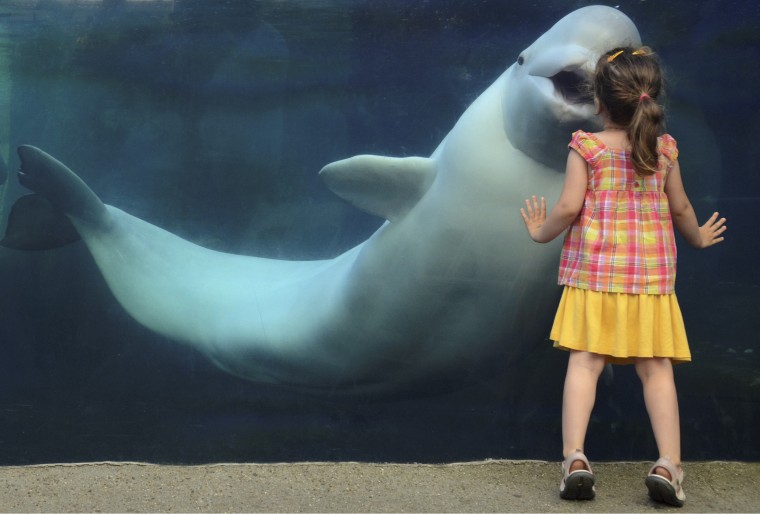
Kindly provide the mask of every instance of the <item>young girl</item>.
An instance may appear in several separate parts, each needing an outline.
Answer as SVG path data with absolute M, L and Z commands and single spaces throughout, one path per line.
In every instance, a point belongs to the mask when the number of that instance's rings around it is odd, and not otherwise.
M 594 476 L 583 450 L 586 431 L 595 399 L 597 380 L 606 363 L 633 363 L 643 386 L 643 394 L 660 456 L 645 480 L 651 499 L 682 507 L 685 497 L 682 485 L 679 416 L 672 364 L 692 360 L 681 315 L 674 291 L 676 252 L 673 224 L 692 247 L 704 248 L 723 241 L 726 220 L 715 213 L 701 228 L 682 185 L 676 141 L 668 134 L 660 135 L 664 119 L 663 108 L 656 102 L 662 93 L 661 66 L 649 48 L 618 48 L 600 57 L 593 78 L 594 99 L 605 128 L 599 133 L 574 132 L 569 147 L 565 183 L 557 204 L 546 218 L 546 199 L 533 196 L 520 211 L 532 240 L 546 244 L 570 227 L 564 241 L 559 270 L 559 284 L 565 286 L 550 336 L 556 347 L 570 351 L 563 396 L 562 425 L 564 462 L 560 494 L 563 499 L 591 499 L 595 496 Z

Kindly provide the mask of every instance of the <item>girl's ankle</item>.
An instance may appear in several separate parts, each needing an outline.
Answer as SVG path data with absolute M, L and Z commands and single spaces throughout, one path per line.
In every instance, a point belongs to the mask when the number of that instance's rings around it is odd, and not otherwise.
M 652 471 L 656 474 L 665 478 L 671 482 L 674 478 L 671 474 L 665 467 L 658 466 Z M 661 457 L 661 458 L 667 460 L 672 464 L 678 474 L 682 469 L 680 460 L 676 462 L 671 458 L 669 456 Z
M 668 470 L 662 467 L 656 467 L 653 472 L 658 475 L 668 480 L 668 481 L 672 481 L 673 477 L 671 475 L 668 471 Z
M 571 473 L 575 471 L 583 470 L 588 471 L 587 467 L 583 461 L 579 460 L 574 460 L 570 465 L 569 470 Z
M 585 455 L 582 449 L 576 449 L 569 452 L 562 452 L 566 454 L 565 456 L 566 465 L 568 465 L 568 472 L 570 473 L 581 470 L 590 471 L 590 469 L 585 460 Z M 568 459 L 575 456 L 577 457 L 579 453 L 583 458 L 581 459 L 576 458 L 569 462 Z

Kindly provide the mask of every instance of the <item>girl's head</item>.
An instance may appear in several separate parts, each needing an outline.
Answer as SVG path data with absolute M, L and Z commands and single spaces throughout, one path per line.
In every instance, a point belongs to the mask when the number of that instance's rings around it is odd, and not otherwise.
M 606 116 L 612 125 L 626 129 L 631 146 L 632 161 L 637 173 L 646 175 L 658 172 L 657 137 L 661 132 L 664 122 L 664 112 L 657 100 L 663 94 L 663 80 L 660 63 L 650 48 L 644 47 L 637 49 L 626 47 L 614 49 L 602 55 L 597 64 L 593 81 L 594 94 L 599 104 L 600 113 Z

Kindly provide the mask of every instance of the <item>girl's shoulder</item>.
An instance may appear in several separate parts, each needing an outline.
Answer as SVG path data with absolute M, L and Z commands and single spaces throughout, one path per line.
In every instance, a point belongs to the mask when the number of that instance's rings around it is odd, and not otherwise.
M 578 130 L 572 133 L 570 145 L 577 144 L 581 144 L 594 143 L 601 144 L 601 141 L 596 137 L 594 133 L 588 132 L 582 130 Z
M 671 135 L 666 133 L 658 137 L 658 153 L 662 155 L 671 161 L 675 161 L 678 157 L 678 153 L 677 142 Z
M 576 151 L 588 162 L 592 162 L 603 152 L 607 149 L 604 143 L 593 133 L 578 130 L 572 134 L 572 137 L 568 147 Z
M 572 134 L 572 137 L 568 147 L 579 152 L 586 161 L 590 162 L 596 159 L 599 155 L 608 150 L 615 151 L 630 151 L 627 149 L 622 149 L 623 142 L 612 139 L 605 143 L 604 138 L 597 134 L 578 130 Z M 678 157 L 677 141 L 671 135 L 666 133 L 658 137 L 657 147 L 658 153 L 662 155 L 670 161 L 675 161 Z

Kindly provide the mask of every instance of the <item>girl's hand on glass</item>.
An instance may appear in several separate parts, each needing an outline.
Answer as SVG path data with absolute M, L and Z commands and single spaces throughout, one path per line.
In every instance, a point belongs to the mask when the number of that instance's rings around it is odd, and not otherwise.
M 721 242 L 724 241 L 724 237 L 720 237 L 728 227 L 725 226 L 726 218 L 722 218 L 718 219 L 719 213 L 715 211 L 708 221 L 703 225 L 699 229 L 701 241 L 701 248 L 706 248 Z
M 541 228 L 544 224 L 546 220 L 546 202 L 544 197 L 541 196 L 540 203 L 535 195 L 530 199 L 525 200 L 526 207 L 520 209 L 521 214 L 525 223 L 527 231 L 534 241 L 538 241 L 538 236 Z

